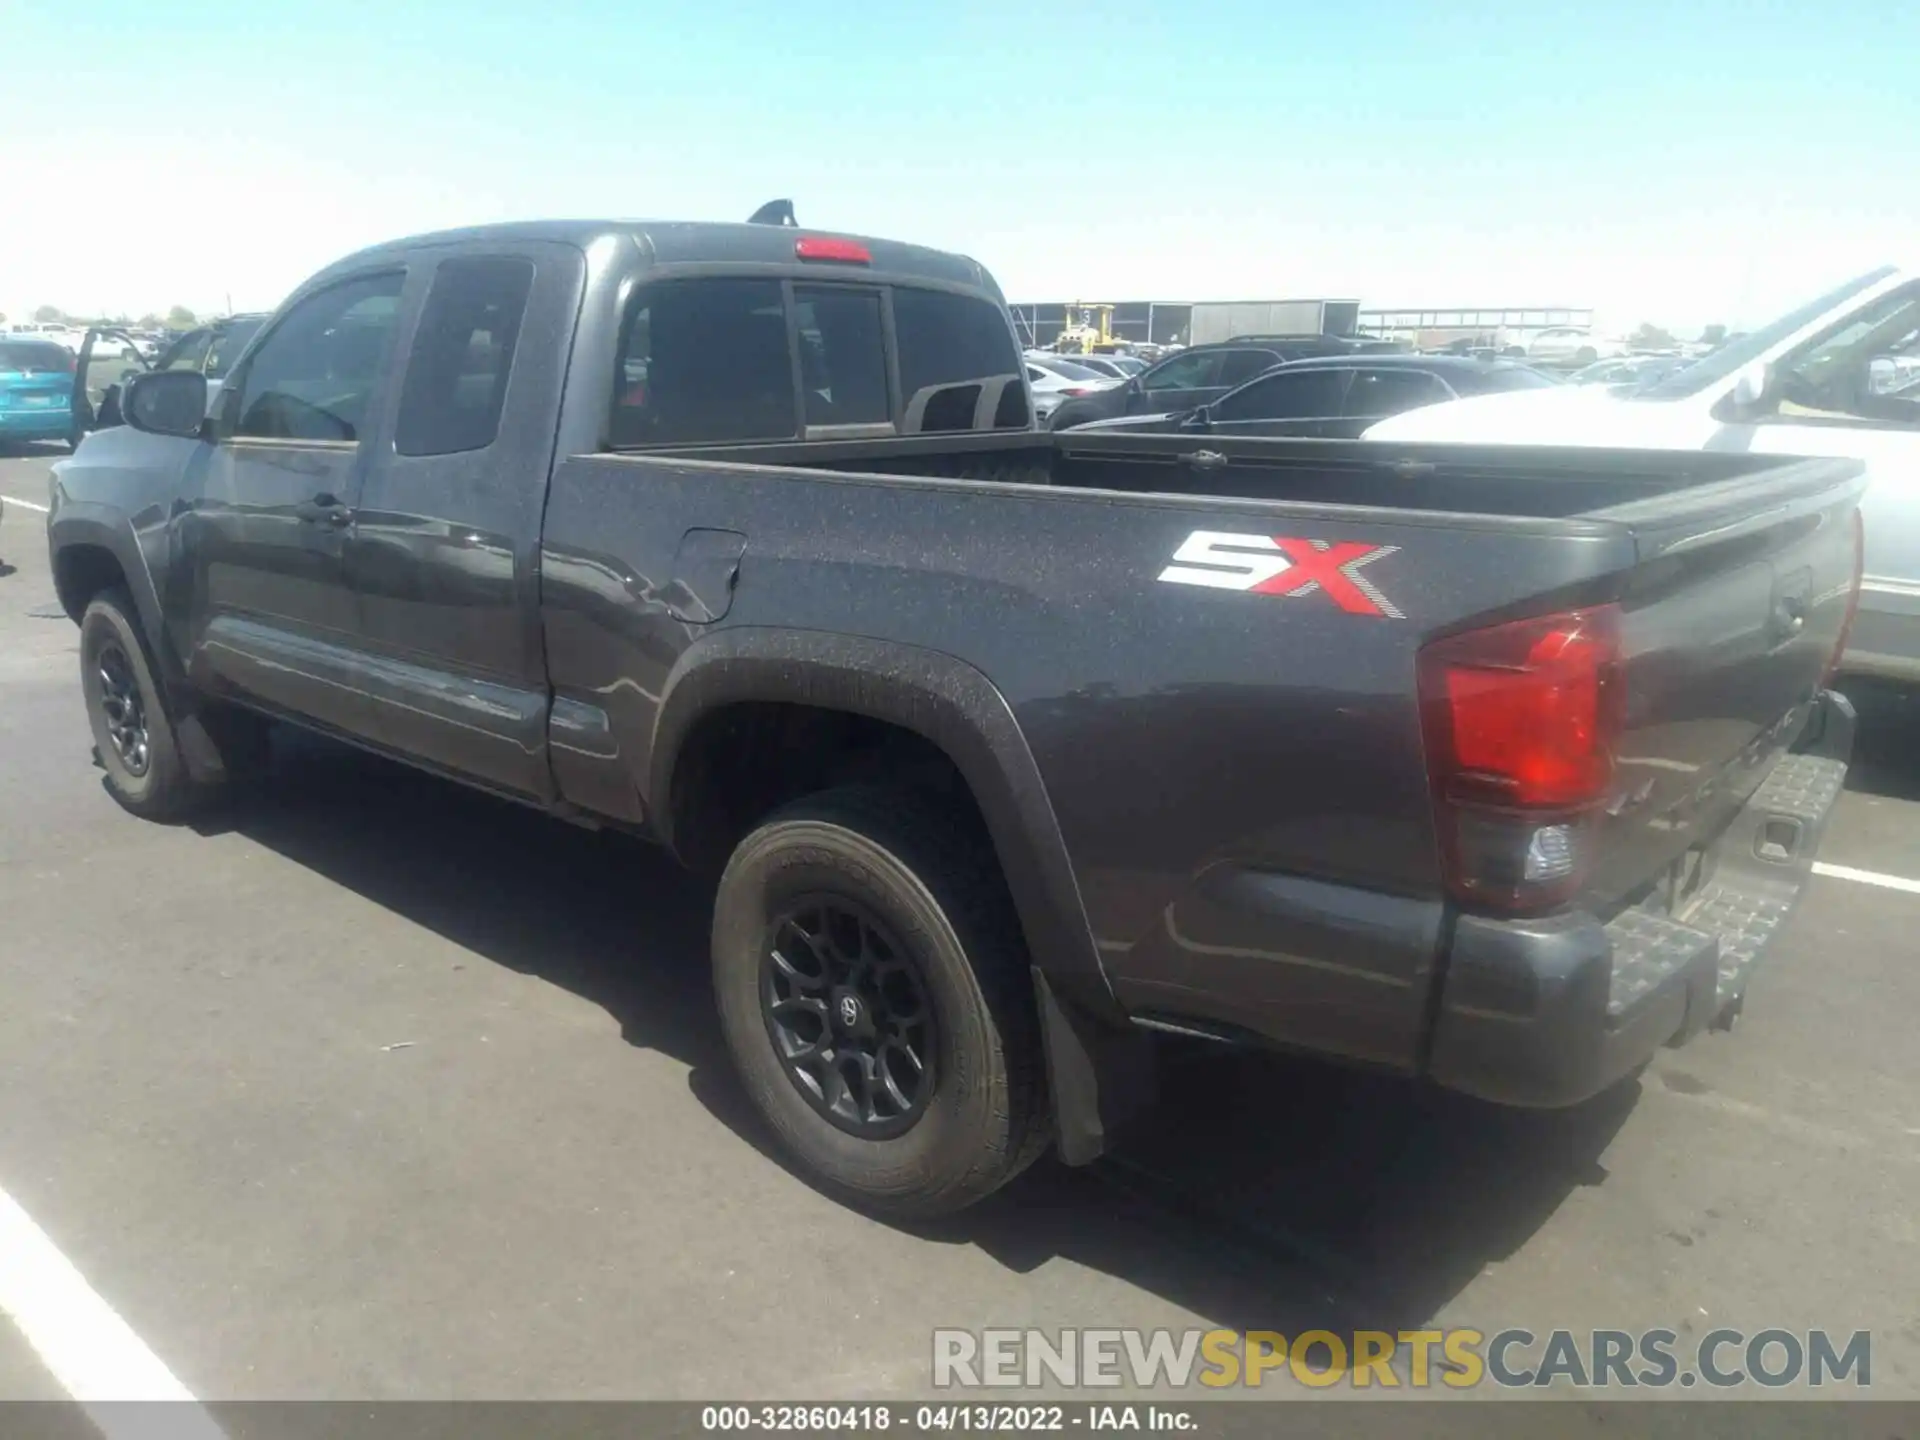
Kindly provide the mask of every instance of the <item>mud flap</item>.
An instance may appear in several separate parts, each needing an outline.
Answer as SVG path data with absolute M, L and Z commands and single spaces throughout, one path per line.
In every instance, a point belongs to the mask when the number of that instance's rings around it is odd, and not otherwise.
M 1109 1149 L 1115 1132 L 1151 1105 L 1157 1093 L 1154 1040 L 1147 1032 L 1133 1027 L 1122 1028 L 1099 1021 L 1057 994 L 1042 971 L 1033 971 L 1041 1020 L 1058 1153 L 1069 1166 L 1087 1165 Z

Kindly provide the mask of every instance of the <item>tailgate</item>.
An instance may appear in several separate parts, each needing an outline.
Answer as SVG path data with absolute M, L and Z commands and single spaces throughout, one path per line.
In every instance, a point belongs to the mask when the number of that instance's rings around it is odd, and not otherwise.
M 1670 890 L 1666 906 L 1677 913 L 1704 883 L 1707 844 L 1725 828 L 1799 734 L 1841 644 L 1857 593 L 1859 557 L 1858 502 L 1866 482 L 1856 461 L 1793 461 L 1778 471 L 1599 512 L 1633 528 L 1641 560 L 1621 600 L 1626 706 L 1613 789 L 1585 902 L 1600 914 L 1643 897 L 1649 885 Z

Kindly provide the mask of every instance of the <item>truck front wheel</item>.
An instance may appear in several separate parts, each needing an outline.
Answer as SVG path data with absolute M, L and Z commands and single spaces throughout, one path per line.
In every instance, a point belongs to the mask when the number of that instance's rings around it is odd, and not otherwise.
M 80 621 L 80 650 L 83 693 L 95 750 L 112 797 L 129 812 L 147 819 L 172 820 L 184 817 L 221 787 L 195 778 L 183 754 L 176 720 L 157 682 L 154 665 L 131 600 L 124 590 L 113 588 L 98 594 L 88 605 Z M 200 719 L 228 776 L 259 766 L 266 747 L 265 721 L 244 712 L 209 709 Z
M 941 808 L 906 792 L 850 786 L 802 800 L 774 814 L 739 843 L 719 885 L 711 949 L 716 997 L 733 1059 L 752 1101 L 808 1178 L 852 1205 L 901 1217 L 957 1212 L 991 1193 L 1030 1165 L 1050 1140 L 1037 1026 L 1023 940 L 991 850 Z

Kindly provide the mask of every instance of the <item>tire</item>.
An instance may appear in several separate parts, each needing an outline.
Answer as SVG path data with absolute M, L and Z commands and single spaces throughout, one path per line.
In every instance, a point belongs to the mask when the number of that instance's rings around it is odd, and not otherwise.
M 713 979 L 722 1025 L 737 1072 L 757 1109 L 810 1182 L 854 1207 L 903 1219 L 948 1214 L 975 1204 L 1019 1174 L 1043 1152 L 1052 1138 L 1038 1028 L 1025 948 L 1009 896 L 985 838 L 963 837 L 953 812 L 904 791 L 858 785 L 811 796 L 775 813 L 739 843 L 719 883 L 713 932 Z M 913 979 L 921 1004 L 894 1005 L 894 1015 L 925 1013 L 929 1025 L 902 1029 L 931 1063 L 916 1073 L 897 1048 L 883 1062 L 917 1106 L 908 1112 L 890 1100 L 864 1107 L 869 1114 L 830 1118 L 821 1089 L 836 1068 L 844 1075 L 858 1041 L 833 1028 L 848 991 L 874 996 L 858 984 L 801 991 L 777 973 L 772 953 L 792 950 L 802 968 L 828 969 L 834 941 L 806 942 L 781 917 L 795 911 L 818 932 L 822 902 L 871 923 L 847 949 L 897 961 L 864 1018 L 879 1029 L 884 1007 Z M 783 987 L 794 1005 L 826 1001 L 817 1023 L 832 1062 L 813 1069 L 813 1087 L 793 1074 L 765 1001 Z M 850 1086 L 844 1100 L 862 1109 Z
M 194 780 L 179 745 L 176 718 L 155 679 L 155 666 L 127 592 L 116 587 L 101 592 L 88 606 L 81 619 L 80 651 L 83 692 L 96 753 L 112 797 L 130 813 L 155 821 L 175 821 L 199 809 L 223 787 Z M 138 701 L 137 725 L 145 745 L 135 748 L 127 740 L 129 694 Z M 240 737 L 252 727 L 242 723 L 234 733 L 236 758 L 246 747 Z

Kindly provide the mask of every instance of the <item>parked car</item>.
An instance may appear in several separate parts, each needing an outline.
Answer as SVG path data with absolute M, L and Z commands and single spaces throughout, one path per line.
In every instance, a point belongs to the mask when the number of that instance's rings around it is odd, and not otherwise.
M 1610 358 L 1624 353 L 1624 345 L 1598 336 L 1588 329 L 1576 327 L 1550 327 L 1533 333 L 1521 348 L 1524 359 L 1538 363 L 1578 366 L 1589 365 L 1602 358 Z
M 65 439 L 68 429 L 68 413 L 75 363 L 73 355 L 62 345 L 49 339 L 22 336 L 0 336 L 0 448 L 22 442 Z
M 71 352 L 77 352 L 80 332 L 65 322 L 48 322 L 35 321 L 17 323 L 8 330 L 8 338 L 40 340 L 61 345 Z
M 1581 446 L 1848 457 L 1864 462 L 1872 484 L 1864 506 L 1866 541 L 1860 608 L 1842 670 L 1920 684 L 1920 423 L 1920 391 L 1877 388 L 1902 361 L 1920 359 L 1920 271 L 1887 267 L 1863 275 L 1661 378 L 1623 391 L 1605 386 L 1566 386 L 1551 394 L 1494 396 L 1433 407 L 1382 422 L 1366 438 L 1386 442 Z
M 1076 376 L 1066 373 L 1061 369 L 1047 366 L 1030 358 L 1025 367 L 1035 416 L 1043 421 L 1049 418 L 1060 405 L 1069 399 L 1093 393 L 1103 385 L 1115 383 L 1108 377 L 1095 377 L 1090 370 Z
M 1379 419 L 1421 406 L 1473 395 L 1550 387 L 1555 383 L 1529 367 L 1510 362 L 1490 362 L 1447 356 L 1378 354 L 1285 362 L 1211 402 L 1184 412 L 1096 421 L 1075 429 L 1130 432 L 1179 431 L 1194 433 L 1356 438 Z
M 1129 357 L 1090 354 L 1058 355 L 1044 352 L 1029 352 L 1028 358 L 1043 365 L 1049 360 L 1061 360 L 1108 380 L 1116 382 L 1123 381 L 1147 368 L 1143 363 L 1135 361 L 1129 362 Z
M 1854 594 L 1858 461 L 1375 446 L 1355 442 L 1035 429 L 1013 324 L 991 277 L 973 260 L 907 245 L 777 226 L 568 222 L 490 227 L 376 246 L 317 274 L 261 329 L 215 396 L 197 367 L 133 376 L 122 426 L 95 432 L 54 469 L 47 534 L 58 600 L 77 624 L 82 700 L 109 794 L 137 817 L 187 815 L 260 760 L 270 716 L 292 721 L 586 825 L 645 833 L 716 878 L 712 988 L 743 1094 L 799 1169 L 832 1194 L 895 1215 L 951 1212 L 993 1191 L 1052 1144 L 1082 1164 L 1153 1091 L 1154 1037 L 1279 1044 L 1520 1106 L 1574 1104 L 1742 1006 L 1751 972 L 1801 890 L 1844 773 L 1852 712 L 1822 687 Z
M 1395 348 L 1387 342 L 1319 335 L 1282 337 L 1246 337 L 1180 350 L 1113 388 L 1063 404 L 1053 412 L 1051 428 L 1064 429 L 1090 421 L 1138 414 L 1161 414 L 1187 410 L 1216 399 L 1242 382 L 1285 361 L 1321 355 L 1364 353 Z
M 1029 363 L 1080 388 L 1080 393 L 1087 393 L 1119 383 L 1120 378 L 1102 371 L 1087 363 L 1083 357 L 1071 357 L 1042 353 L 1032 353 L 1027 356 Z
M 151 358 L 131 333 L 110 329 L 90 330 L 81 348 L 72 395 L 70 431 L 74 445 L 89 430 L 121 424 L 120 401 L 122 381 L 119 377 L 100 388 L 98 401 L 89 379 L 93 361 L 110 353 L 101 347 L 117 343 L 116 357 L 134 360 L 134 372 L 190 369 L 207 377 L 211 393 L 217 393 L 219 383 L 267 317 L 263 314 L 233 314 L 172 338 Z

